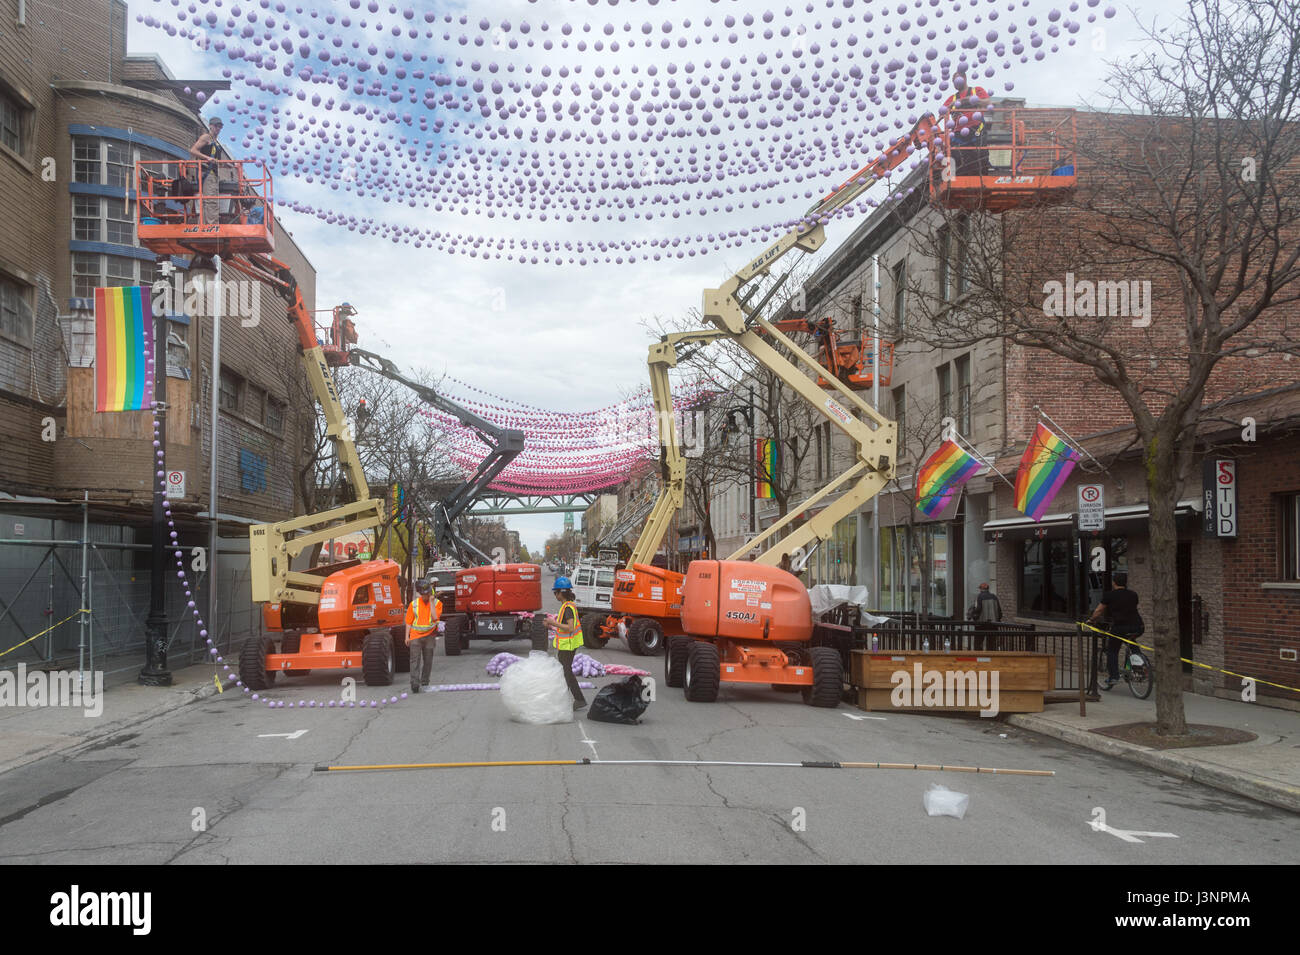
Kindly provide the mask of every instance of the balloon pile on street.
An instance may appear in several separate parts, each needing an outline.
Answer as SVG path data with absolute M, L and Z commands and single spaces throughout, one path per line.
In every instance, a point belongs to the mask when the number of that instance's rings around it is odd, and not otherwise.
M 277 198 L 283 206 L 355 232 L 440 252 L 529 264 L 618 264 L 688 258 L 765 241 L 812 222 L 795 208 L 819 197 L 933 111 L 960 142 L 981 121 L 978 112 L 940 107 L 959 73 L 998 96 L 1015 88 L 1009 79 L 993 89 L 992 77 L 1075 45 L 1083 26 L 1116 14 L 1100 0 L 1079 0 L 1053 7 L 1048 0 L 814 0 L 752 12 L 728 12 L 716 3 L 703 18 L 656 17 L 624 0 L 625 15 L 554 2 L 523 19 L 424 11 L 405 4 L 350 0 L 333 5 L 263 0 L 157 0 L 154 12 L 136 16 L 140 24 L 189 41 L 219 66 L 233 88 L 212 94 L 235 150 L 263 158 L 278 178 Z M 386 219 L 341 211 L 330 193 L 343 193 L 385 211 Z M 896 190 L 882 197 L 867 195 L 835 212 L 848 218 L 906 194 Z M 426 227 L 431 213 L 475 220 L 477 232 Z M 929 158 L 923 151 L 907 157 L 912 169 Z M 536 237 L 517 233 L 523 222 L 538 230 Z

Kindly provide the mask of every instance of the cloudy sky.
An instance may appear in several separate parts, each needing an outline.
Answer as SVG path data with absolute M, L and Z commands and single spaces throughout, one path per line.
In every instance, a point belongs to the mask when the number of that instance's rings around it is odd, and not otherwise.
M 847 71 L 875 55 L 870 43 L 920 34 L 920 49 L 973 37 L 982 44 L 995 27 L 1005 43 L 1039 32 L 1074 19 L 1081 27 L 1026 51 L 1030 57 L 988 55 L 996 75 L 978 80 L 996 96 L 1009 91 L 1035 105 L 1105 105 L 1108 65 L 1142 51 L 1134 12 L 1098 2 L 1055 5 L 1044 0 L 892 3 L 817 0 L 811 12 L 755 2 L 629 2 L 490 0 L 467 5 L 402 2 L 312 2 L 301 4 L 248 0 L 187 4 L 130 0 L 129 52 L 159 54 L 178 79 L 220 79 L 228 69 L 234 86 L 205 112 L 227 119 L 222 140 L 236 157 L 273 159 L 276 195 L 327 215 L 489 240 L 630 243 L 677 237 L 694 255 L 651 257 L 646 246 L 587 253 L 588 263 L 524 264 L 399 243 L 280 206 L 277 212 L 317 270 L 317 307 L 347 300 L 358 309 L 362 346 L 387 355 L 407 369 L 444 374 L 522 403 L 558 411 L 583 411 L 612 404 L 646 383 L 646 320 L 679 317 L 699 306 L 702 290 L 723 281 L 810 205 L 807 194 L 822 195 L 871 158 L 875 118 L 862 118 L 858 139 L 832 138 L 804 116 L 776 128 L 744 127 L 730 101 L 728 119 L 715 109 L 716 136 L 587 145 L 580 137 L 622 128 L 602 107 L 644 81 L 647 100 L 670 98 L 700 76 L 741 73 L 745 83 L 810 84 L 829 96 L 836 68 L 846 102 L 869 81 Z M 511 79 L 547 84 L 538 103 L 564 105 L 560 115 L 520 111 L 506 119 L 448 107 L 438 96 L 474 94 L 469 87 L 416 83 L 417 103 L 393 106 L 413 123 L 382 122 L 387 100 L 253 66 L 216 48 L 229 22 L 247 28 L 249 12 L 299 48 L 280 57 L 359 77 L 358 59 L 384 63 L 385 48 L 426 56 L 428 73 L 486 81 Z M 704 169 L 712 157 L 727 172 L 712 181 L 748 185 L 746 194 L 699 199 L 684 173 Z M 353 125 L 356 144 L 346 158 L 300 134 L 328 121 Z M 505 198 L 489 219 L 483 197 L 438 193 L 443 211 L 425 205 L 436 176 L 445 184 L 480 185 Z M 567 142 L 474 139 L 474 131 L 502 128 L 569 133 Z M 511 520 L 531 549 L 562 524 L 557 514 Z M 623 185 L 575 193 L 571 184 L 594 180 L 617 163 L 632 164 Z M 1141 6 L 1141 19 L 1173 25 L 1182 4 L 1161 0 Z M 541 222 L 548 171 L 562 201 L 574 221 L 553 214 Z M 197 19 L 208 37 L 198 42 L 139 21 L 145 17 L 184 30 Z M 746 161 L 775 143 L 784 169 L 750 168 Z M 933 111 L 947 94 L 936 86 L 912 107 Z M 300 132 L 287 149 L 274 121 L 294 121 Z M 392 25 L 434 30 L 435 38 L 390 35 Z M 849 233 L 852 220 L 830 225 L 828 250 Z M 463 160 L 480 146 L 500 152 L 482 155 L 478 169 Z M 573 163 L 573 179 L 561 179 L 559 156 Z M 906 119 L 909 109 L 895 106 L 885 120 Z M 694 167 L 681 143 L 698 146 Z M 593 98 L 603 88 L 597 70 L 616 88 Z M 604 262 L 618 254 L 636 256 L 636 262 Z M 174 19 L 192 6 L 197 12 L 189 22 Z M 408 145 L 419 154 L 401 169 Z M 521 173 L 544 185 L 516 184 Z M 864 39 L 870 13 L 875 38 Z

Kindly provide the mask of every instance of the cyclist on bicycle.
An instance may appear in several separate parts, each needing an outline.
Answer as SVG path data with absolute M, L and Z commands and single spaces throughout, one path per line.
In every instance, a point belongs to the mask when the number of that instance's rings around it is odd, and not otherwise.
M 1092 623 L 1103 615 L 1110 619 L 1109 629 L 1114 636 L 1108 636 L 1106 651 L 1107 655 L 1108 677 L 1100 688 L 1107 691 L 1119 682 L 1118 661 L 1120 642 L 1117 636 L 1140 636 L 1144 631 L 1144 625 L 1138 608 L 1139 596 L 1127 588 L 1127 573 L 1117 572 L 1112 574 L 1112 590 L 1104 595 L 1087 622 Z

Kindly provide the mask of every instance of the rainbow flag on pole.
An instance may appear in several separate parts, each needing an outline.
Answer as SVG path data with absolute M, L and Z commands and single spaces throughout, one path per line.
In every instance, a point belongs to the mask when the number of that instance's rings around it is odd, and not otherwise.
M 1069 476 L 1080 457 L 1069 445 L 1040 422 L 1021 460 L 1014 487 L 1014 506 L 1037 522 L 1041 519 L 1049 505 Z
M 114 412 L 150 409 L 153 399 L 153 379 L 146 362 L 153 356 L 153 319 L 148 285 L 95 289 L 95 375 L 97 412 Z
M 755 497 L 761 499 L 774 499 L 775 495 L 771 483 L 763 478 L 770 477 L 774 475 L 778 466 L 778 451 L 775 441 L 771 439 L 758 439 L 757 444 L 758 477 Z
M 961 488 L 980 468 L 980 461 L 960 448 L 953 440 L 946 440 L 925 463 L 918 474 L 916 489 L 916 506 L 928 516 L 934 517 L 944 509 Z

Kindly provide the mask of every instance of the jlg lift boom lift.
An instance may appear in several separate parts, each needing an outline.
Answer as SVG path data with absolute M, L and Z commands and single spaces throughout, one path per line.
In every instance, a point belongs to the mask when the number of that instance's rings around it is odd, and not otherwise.
M 626 571 L 621 572 L 613 603 L 628 634 L 654 632 L 668 635 L 667 684 L 684 687 L 687 700 L 713 701 L 723 681 L 799 689 L 809 704 L 832 707 L 839 703 L 843 670 L 836 650 L 810 647 L 813 625 L 808 591 L 796 577 L 776 567 L 781 555 L 830 536 L 836 524 L 875 496 L 893 476 L 897 457 L 896 426 L 857 396 L 864 371 L 861 355 L 840 355 L 828 333 L 821 350 L 830 367 L 821 365 L 760 314 L 789 274 L 773 282 L 757 305 L 748 304 L 776 262 L 793 249 L 814 253 L 824 244 L 824 220 L 920 149 L 931 149 L 930 187 L 933 200 L 941 206 L 1002 212 L 1029 203 L 1055 202 L 1075 187 L 1073 111 L 1006 109 L 998 117 L 1008 137 L 970 164 L 966 146 L 954 146 L 950 123 L 925 116 L 910 133 L 807 211 L 803 225 L 778 240 L 719 288 L 704 292 L 702 315 L 714 329 L 670 335 L 651 349 L 651 380 L 659 410 L 671 409 L 666 368 L 676 362 L 678 345 L 726 338 L 743 348 L 849 436 L 855 451 L 853 465 L 725 560 L 693 560 L 684 577 L 647 564 L 680 502 L 685 468 L 667 415 L 665 490 Z M 756 546 L 762 549 L 755 562 L 738 560 Z M 789 529 L 807 511 L 815 515 L 796 529 Z
M 533 649 L 546 650 L 548 633 L 542 612 L 541 566 L 521 563 L 496 563 L 458 531 L 459 520 L 525 446 L 525 435 L 521 431 L 503 428 L 452 401 L 431 388 L 404 377 L 392 361 L 370 352 L 353 347 L 349 352 L 350 363 L 408 387 L 426 403 L 454 417 L 488 446 L 489 453 L 464 482 L 431 506 L 418 501 L 440 551 L 453 553 L 462 567 L 456 571 L 456 591 L 444 600 L 444 649 L 447 655 L 458 655 L 471 639 L 489 639 L 500 642 L 520 638 L 529 639 Z
M 252 599 L 263 604 L 266 628 L 283 633 L 278 651 L 271 636 L 245 641 L 238 669 L 243 682 L 252 689 L 268 688 L 279 670 L 296 676 L 317 668 L 360 669 L 368 685 L 389 685 L 406 648 L 400 638 L 404 612 L 398 564 L 390 560 L 350 560 L 300 571 L 291 570 L 292 561 L 310 548 L 355 531 L 377 531 L 382 524 L 383 500 L 372 498 L 337 392 L 331 368 L 348 363 L 348 346 L 356 339 L 336 319 L 326 344 L 305 306 L 300 288 L 287 266 L 270 256 L 274 243 L 269 177 L 260 163 L 240 160 L 215 162 L 223 186 L 218 196 L 193 195 L 195 187 L 177 188 L 179 181 L 196 181 L 199 163 L 143 161 L 137 164 L 137 227 L 141 242 L 157 254 L 221 258 L 223 265 L 272 288 L 288 302 L 288 317 L 297 330 L 301 364 L 324 415 L 327 435 L 355 494 L 355 501 L 323 512 L 250 528 Z M 251 168 L 260 170 L 257 176 L 244 175 Z

